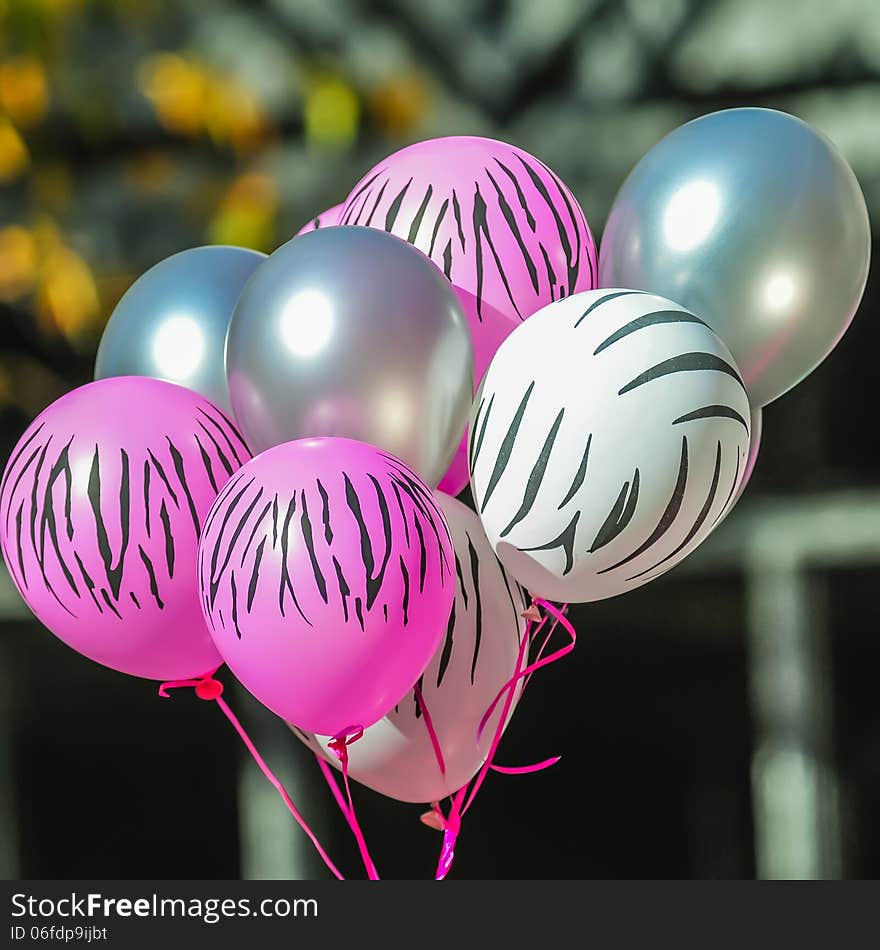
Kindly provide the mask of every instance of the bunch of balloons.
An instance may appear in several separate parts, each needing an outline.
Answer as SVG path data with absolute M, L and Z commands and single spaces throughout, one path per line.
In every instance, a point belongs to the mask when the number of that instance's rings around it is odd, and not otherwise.
M 151 679 L 204 683 L 222 663 L 317 753 L 365 784 L 402 801 L 431 802 L 457 795 L 488 761 L 520 697 L 536 601 L 585 602 L 622 594 L 665 573 L 699 545 L 735 504 L 756 460 L 762 407 L 804 378 L 832 349 L 854 315 L 866 280 L 870 237 L 865 204 L 853 173 L 829 141 L 794 117 L 768 110 L 738 109 L 703 117 L 673 132 L 638 163 L 613 204 L 599 257 L 585 215 L 567 186 L 540 160 L 509 144 L 476 137 L 448 137 L 403 148 L 368 172 L 343 203 L 321 214 L 270 256 L 231 246 L 193 248 L 159 263 L 133 285 L 111 316 L 98 352 L 95 381 L 60 398 L 33 421 L 8 462 L 0 491 L 0 540 L 11 576 L 38 619 L 74 649 L 114 669 Z M 476 512 L 453 498 L 470 482 Z

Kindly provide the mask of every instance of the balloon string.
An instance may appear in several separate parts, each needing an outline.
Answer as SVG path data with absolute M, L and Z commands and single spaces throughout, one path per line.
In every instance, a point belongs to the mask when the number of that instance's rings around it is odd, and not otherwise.
M 510 711 L 517 681 L 525 677 L 525 684 L 536 669 L 560 658 L 573 649 L 575 633 L 564 616 L 567 605 L 558 610 L 542 600 L 535 600 L 532 604 L 544 606 L 555 619 L 548 632 L 534 662 L 523 668 L 523 664 L 530 645 L 547 621 L 547 615 L 531 616 L 520 645 L 514 676 L 504 684 L 480 724 L 480 734 L 498 702 L 506 694 L 505 706 L 496 729 L 489 752 L 480 771 L 474 780 L 458 789 L 451 799 L 448 814 L 444 815 L 439 803 L 433 803 L 432 808 L 442 827 L 444 836 L 435 876 L 436 880 L 444 880 L 452 866 L 463 814 L 470 806 L 490 769 L 505 774 L 527 774 L 548 768 L 560 760 L 559 756 L 551 757 L 535 764 L 517 767 L 499 766 L 493 761 Z M 572 639 L 572 644 L 542 660 L 542 654 L 560 621 L 566 626 Z M 435 754 L 441 762 L 440 743 L 434 743 Z M 423 713 L 427 713 L 427 706 L 422 696 L 420 702 Z M 426 727 L 431 735 L 433 730 L 427 726 L 431 717 L 426 716 Z
M 216 703 L 238 734 L 253 759 L 264 775 L 279 794 L 293 817 L 310 840 L 326 865 L 337 879 L 345 880 L 295 806 L 289 795 L 263 758 L 230 707 L 222 697 L 223 685 L 210 674 L 200 679 L 168 681 L 159 686 L 159 695 L 164 698 L 169 698 L 168 689 L 187 687 L 193 687 L 198 698 Z
M 443 829 L 443 841 L 434 880 L 444 880 L 453 865 L 456 845 L 461 826 L 461 808 L 454 804 L 444 822 Z
M 532 601 L 553 617 L 554 621 L 547 636 L 548 640 L 558 624 L 563 626 L 570 638 L 570 642 L 565 646 L 544 657 L 540 658 L 524 667 L 522 665 L 535 630 L 530 629 L 521 644 L 514 675 L 504 686 L 485 714 L 478 730 L 478 740 L 502 693 L 506 690 L 506 696 L 502 710 L 485 763 L 474 780 L 462 811 L 463 815 L 468 810 L 492 766 L 514 698 L 516 683 L 525 676 L 564 657 L 574 649 L 577 637 L 574 628 L 565 615 L 568 604 L 558 608 L 539 597 Z M 532 771 L 529 766 L 523 768 Z
M 459 789 L 451 799 L 449 813 L 445 815 L 437 802 L 432 805 L 434 812 L 439 818 L 443 832 L 443 839 L 435 875 L 435 880 L 444 880 L 451 868 L 454 858 L 455 848 L 461 827 L 461 807 L 467 787 L 467 783 Z
M 371 857 L 361 828 L 358 822 L 351 792 L 348 770 L 349 761 L 348 746 L 363 737 L 363 729 L 359 729 L 354 735 L 341 734 L 333 738 L 328 745 L 340 762 L 347 803 L 340 801 L 341 796 L 337 797 L 337 801 L 342 809 L 359 849 L 369 880 L 379 880 L 379 874 Z M 325 772 L 325 778 L 331 777 Z
M 360 848 L 363 837 L 358 826 L 352 824 L 348 805 L 338 786 L 331 767 L 321 755 L 314 753 L 316 759 L 326 783 L 331 790 L 336 802 L 358 843 Z M 364 860 L 364 865 L 369 876 L 371 866 L 374 872 L 375 868 L 371 860 Z M 361 852 L 362 858 L 366 850 L 365 840 Z
M 557 619 L 553 623 L 549 628 L 539 649 L 535 655 L 535 661 L 540 660 L 544 653 L 559 623 Z M 534 673 L 534 670 L 524 677 L 522 691 L 524 691 Z M 564 604 L 560 609 L 563 614 L 567 613 L 568 604 Z M 536 635 L 540 632 L 540 628 L 536 628 L 532 637 L 532 641 L 536 640 Z
M 515 691 L 515 684 L 519 678 L 523 663 L 531 640 L 532 621 L 529 626 L 521 642 L 517 657 L 514 675 L 508 683 L 502 690 L 506 689 L 504 704 L 488 753 L 482 766 L 473 780 L 468 791 L 467 798 L 461 810 L 462 816 L 466 813 L 482 785 L 494 759 L 513 702 Z M 497 697 L 488 713 L 482 719 L 477 734 L 477 742 L 480 739 L 483 727 L 497 700 Z
M 543 770 L 550 767 L 560 760 L 561 756 L 554 756 L 536 763 L 523 766 L 501 766 L 492 760 L 491 770 L 504 774 L 526 774 Z M 530 610 L 541 618 L 531 630 L 527 630 L 524 636 L 531 647 L 547 620 L 547 615 L 541 616 L 534 602 Z M 493 704 L 484 715 L 478 729 L 478 740 L 493 709 L 503 691 L 511 686 L 510 679 L 501 689 L 494 699 Z M 541 646 L 536 655 L 536 660 L 541 657 L 557 626 L 557 622 L 554 621 L 547 633 Z M 523 677 L 523 684 L 520 693 L 521 697 L 533 673 Z
M 522 669 L 518 667 L 513 676 L 503 685 L 483 716 L 479 725 L 477 734 L 479 739 L 489 719 L 505 692 L 511 697 L 513 688 L 518 680 L 524 677 L 528 677 L 538 669 L 557 661 L 572 651 L 576 643 L 576 633 L 572 625 L 565 615 L 567 604 L 558 609 L 544 600 L 535 599 L 535 603 L 541 606 L 554 617 L 554 622 L 550 628 L 536 660 Z M 551 636 L 560 623 L 570 636 L 570 642 L 563 647 L 546 656 L 541 656 Z M 523 643 L 528 645 L 533 635 L 530 631 L 529 636 L 523 637 Z M 501 724 L 505 722 L 505 717 L 502 717 Z M 522 659 L 523 647 L 520 651 Z
M 446 776 L 446 769 L 439 740 L 436 732 L 421 690 L 418 684 L 414 687 L 414 693 L 417 704 L 422 714 L 425 726 L 432 744 L 433 748 L 441 773 Z
M 444 879 L 452 864 L 455 846 L 460 829 L 460 806 L 463 789 L 459 789 L 452 798 L 448 815 L 444 814 L 438 802 L 432 803 L 432 811 L 422 816 L 423 822 L 428 816 L 435 815 L 443 832 L 443 841 L 434 880 Z M 442 774 L 446 774 L 445 765 L 439 741 L 426 702 L 419 686 L 415 685 L 414 693 L 439 766 Z
M 504 774 L 528 774 L 546 769 L 559 762 L 562 756 L 555 756 L 530 765 L 514 767 L 507 767 L 499 765 L 493 761 L 491 770 Z M 535 656 L 536 661 L 541 659 L 559 623 L 558 619 L 554 620 Z M 525 690 L 534 673 L 534 669 L 524 676 L 521 696 Z M 533 643 L 543 624 L 543 620 L 531 634 L 530 641 Z M 564 604 L 560 609 L 561 614 L 566 614 L 568 605 Z M 487 715 L 491 715 L 491 711 Z
M 174 680 L 161 683 L 158 689 L 158 695 L 163 698 L 170 698 L 169 689 L 187 687 L 197 687 L 205 680 L 199 679 L 190 679 L 186 680 Z
M 320 767 L 325 780 L 332 792 L 335 800 L 340 810 L 347 819 L 347 806 L 344 797 L 340 791 L 337 783 L 332 774 L 332 769 L 325 759 L 317 753 L 313 753 Z
M 544 760 L 540 762 L 524 766 L 503 766 L 492 763 L 490 767 L 493 771 L 505 774 L 512 775 L 527 774 L 547 769 L 560 761 L 561 756 L 557 755 Z

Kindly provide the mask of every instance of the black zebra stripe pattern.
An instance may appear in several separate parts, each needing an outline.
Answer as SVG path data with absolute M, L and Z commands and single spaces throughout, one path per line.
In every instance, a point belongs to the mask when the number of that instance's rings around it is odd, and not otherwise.
M 371 170 L 354 188 L 343 207 L 338 224 L 381 228 L 409 241 L 434 260 L 458 290 L 473 326 L 483 322 L 489 308 L 521 321 L 547 303 L 595 286 L 597 264 L 595 244 L 580 206 L 556 174 L 532 155 L 504 143 L 475 137 L 452 137 L 418 143 L 395 153 Z
M 311 629 L 332 622 L 356 625 L 363 632 L 369 624 L 400 623 L 405 629 L 412 621 L 410 608 L 415 590 L 423 594 L 429 586 L 451 586 L 454 567 L 448 526 L 433 496 L 409 467 L 393 456 L 374 450 L 378 463 L 375 472 L 334 467 L 323 456 L 310 471 L 300 462 L 301 475 L 292 476 L 262 455 L 243 468 L 220 495 L 209 517 L 201 550 L 202 596 L 205 613 L 214 631 L 228 630 L 239 641 L 263 625 L 294 618 Z
M 473 412 L 469 452 L 474 497 L 489 537 L 503 562 L 534 594 L 561 601 L 595 600 L 621 593 L 662 574 L 694 549 L 721 519 L 735 497 L 749 449 L 751 413 L 741 376 L 728 350 L 703 320 L 672 302 L 644 292 L 612 289 L 576 295 L 539 311 L 505 341 L 487 373 Z
M 0 539 L 10 575 L 34 613 L 64 641 L 107 665 L 144 675 L 154 675 L 145 653 L 162 636 L 198 643 L 192 652 L 200 659 L 188 675 L 206 672 L 217 659 L 200 615 L 195 584 L 196 552 L 204 521 L 219 490 L 251 455 L 236 429 L 217 407 L 187 389 L 145 377 L 108 378 L 74 390 L 46 409 L 23 436 L 6 467 L 0 491 Z M 126 642 L 143 645 L 144 661 L 125 653 Z M 156 675 L 168 677 L 174 671 L 156 669 Z
M 412 686 L 443 637 L 455 590 L 455 555 L 446 519 L 430 490 L 402 461 L 367 444 L 335 437 L 283 443 L 256 456 L 226 486 L 209 514 L 198 556 L 203 611 L 218 649 L 237 677 L 277 714 L 307 730 L 331 736 L 349 727 L 367 726 L 385 714 Z
M 474 742 L 481 718 L 504 682 L 514 675 L 519 648 L 526 624 L 522 616 L 530 601 L 524 589 L 505 571 L 489 545 L 477 516 L 457 500 L 438 492 L 434 494 L 449 523 L 455 548 L 456 594 L 444 637 L 417 684 L 444 755 L 445 775 L 441 774 L 415 691 L 404 698 L 383 719 L 366 729 L 364 737 L 350 747 L 350 774 L 359 781 L 398 800 L 420 802 L 439 800 L 470 780 L 482 764 L 486 748 Z M 325 740 L 292 726 L 295 735 L 332 763 L 336 761 Z M 485 741 L 490 737 L 497 720 L 494 716 Z

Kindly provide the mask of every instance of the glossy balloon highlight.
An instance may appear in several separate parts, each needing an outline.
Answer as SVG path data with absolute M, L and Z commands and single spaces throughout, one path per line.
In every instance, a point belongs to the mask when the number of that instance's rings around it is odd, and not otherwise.
M 143 274 L 128 290 L 114 309 L 100 342 L 94 374 L 96 379 L 130 375 L 147 376 L 179 384 L 201 394 L 228 414 L 232 412 L 226 380 L 224 361 L 225 340 L 233 310 L 244 286 L 267 256 L 258 252 L 233 246 L 204 246 L 183 251 L 162 261 Z
M 864 198 L 848 162 L 825 136 L 793 116 L 767 109 L 747 108 L 717 112 L 692 121 L 668 135 L 641 160 L 624 183 L 612 208 L 602 240 L 599 268 L 600 286 L 624 286 L 664 295 L 701 316 L 728 345 L 741 370 L 754 408 L 771 402 L 806 377 L 835 346 L 853 318 L 865 287 L 870 257 L 870 227 Z

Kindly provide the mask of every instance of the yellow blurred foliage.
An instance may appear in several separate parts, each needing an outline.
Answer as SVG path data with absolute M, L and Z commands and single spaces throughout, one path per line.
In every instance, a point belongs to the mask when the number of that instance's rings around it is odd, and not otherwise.
M 138 69 L 138 83 L 144 95 L 150 100 L 163 127 L 172 133 L 189 136 L 206 134 L 218 144 L 229 144 L 237 150 L 246 151 L 263 143 L 270 130 L 268 120 L 255 94 L 236 79 L 220 72 L 194 58 L 171 52 L 164 52 L 145 58 Z
M 235 208 L 222 211 L 215 215 L 208 227 L 208 239 L 210 243 L 215 244 L 240 246 L 265 251 L 271 247 L 274 235 L 274 222 L 265 216 L 246 208 Z
M 50 16 L 59 16 L 81 8 L 88 0 L 36 0 L 36 5 L 41 8 L 44 13 Z
M 20 127 L 32 126 L 42 120 L 47 112 L 49 101 L 48 83 L 44 65 L 37 57 L 29 55 L 15 57 L 0 63 L 0 106 L 11 120 Z
M 0 229 L 0 299 L 9 302 L 19 299 L 32 290 L 37 274 L 39 257 L 37 243 L 34 237 L 26 228 L 16 225 L 12 225 Z
M 357 134 L 360 115 L 360 104 L 357 96 L 352 88 L 336 75 L 320 75 L 313 78 L 307 93 L 304 108 L 304 119 L 306 139 L 311 143 L 323 146 L 344 147 L 351 145 Z
M 264 142 L 269 130 L 268 122 L 255 96 L 239 82 L 218 76 L 211 85 L 211 93 L 205 119 L 207 131 L 214 141 L 223 144 L 229 142 L 237 151 L 249 151 L 259 146 Z
M 430 108 L 430 95 L 428 87 L 423 77 L 415 73 L 408 73 L 386 81 L 373 90 L 370 102 L 371 110 L 377 125 L 384 133 L 393 136 L 403 136 L 411 133 L 420 125 Z
M 17 179 L 28 167 L 30 159 L 28 148 L 15 126 L 0 115 L 0 184 L 8 183 Z
M 38 218 L 30 229 L 18 224 L 0 228 L 0 299 L 10 302 L 19 300 L 29 294 L 34 294 L 39 327 L 46 334 L 61 333 L 73 342 L 86 337 L 97 325 L 100 314 L 100 300 L 94 276 L 87 262 L 66 244 L 63 235 L 54 220 L 45 215 Z
M 274 236 L 275 217 L 278 205 L 277 187 L 270 177 L 262 173 L 248 172 L 238 177 L 231 185 L 221 200 L 218 208 L 208 226 L 208 238 L 211 243 L 238 245 L 266 251 L 271 248 Z
M 254 205 L 273 213 L 277 209 L 279 197 L 276 184 L 270 176 L 264 173 L 251 171 L 240 175 L 231 185 L 224 196 L 223 204 L 239 204 Z
M 100 310 L 97 288 L 91 270 L 84 260 L 70 248 L 62 247 L 50 252 L 42 265 L 37 296 L 38 313 L 41 325 L 45 330 L 57 329 L 70 340 L 75 341 L 95 326 Z
M 51 254 L 64 246 L 63 234 L 53 218 L 46 214 L 37 216 L 32 227 L 31 232 L 36 243 L 39 257 L 42 261 Z
M 138 70 L 138 83 L 143 93 L 153 104 L 160 122 L 169 132 L 185 135 L 195 135 L 202 131 L 208 98 L 208 84 L 204 69 L 197 63 L 174 53 L 164 52 L 145 58 Z

